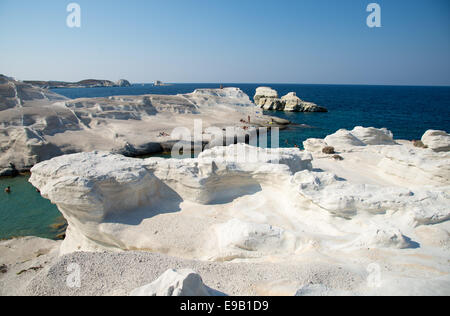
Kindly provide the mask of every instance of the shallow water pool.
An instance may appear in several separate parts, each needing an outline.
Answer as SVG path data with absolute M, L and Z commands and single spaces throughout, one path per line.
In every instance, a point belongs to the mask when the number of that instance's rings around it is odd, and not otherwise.
M 31 236 L 54 239 L 60 234 L 64 232 L 62 227 L 64 221 L 61 214 L 55 205 L 51 204 L 47 199 L 44 199 L 28 181 L 29 176 L 20 176 L 13 178 L 0 178 L 0 239 L 8 239 L 12 237 Z M 3 191 L 8 186 L 12 187 L 9 195 Z

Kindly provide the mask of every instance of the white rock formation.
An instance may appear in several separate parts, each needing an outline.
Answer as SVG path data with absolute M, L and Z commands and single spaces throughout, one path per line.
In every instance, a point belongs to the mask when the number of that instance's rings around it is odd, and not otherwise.
M 352 147 L 372 145 L 392 145 L 396 144 L 394 140 L 391 132 L 386 129 L 366 128 L 360 127 L 356 127 L 351 131 L 343 129 L 338 131 L 334 134 L 327 136 L 324 140 L 327 145 L 334 147 L 337 151 L 346 150 L 351 150 Z
M 375 214 L 384 214 L 388 210 L 396 210 L 400 208 L 405 208 L 406 204 L 415 194 L 407 189 L 391 187 L 378 187 L 374 185 L 360 184 L 351 184 L 330 173 L 300 172 L 295 175 L 295 183 L 299 185 L 299 192 L 310 200 L 324 209 L 330 212 L 346 218 L 358 215 L 358 211 L 369 212 Z M 418 206 L 420 202 L 414 199 L 410 203 Z
M 295 92 L 291 92 L 286 95 L 282 97 L 282 101 L 284 101 L 285 105 L 284 111 L 288 111 L 292 112 L 301 110 L 300 109 L 300 106 L 303 102 L 296 94 Z
M 448 185 L 450 180 L 450 164 L 449 166 L 450 153 L 446 152 L 442 153 L 436 153 L 429 149 L 416 148 L 412 146 L 390 146 L 382 147 L 375 148 L 366 148 L 361 151 L 373 155 L 373 162 L 380 171 L 389 176 L 394 176 L 403 179 L 411 185 L 425 185 L 429 183 L 435 184 Z M 375 160 L 377 156 L 380 160 Z
M 324 140 L 327 145 L 330 146 L 334 147 L 335 149 L 339 151 L 343 148 L 347 148 L 357 146 L 365 146 L 365 144 L 350 132 L 344 129 L 341 129 L 334 134 L 330 135 L 327 136 Z
M 422 140 L 423 144 L 425 145 L 429 148 L 437 152 L 446 152 L 450 151 L 450 135 L 446 132 L 444 131 L 430 130 L 423 135 Z
M 307 139 L 303 144 L 306 151 L 314 153 L 318 153 L 322 152 L 323 149 L 328 146 L 326 142 L 322 139 L 310 138 L 312 139 Z
M 402 249 L 413 248 L 414 246 L 402 233 L 399 229 L 391 228 L 379 227 L 371 227 L 362 233 L 360 237 L 353 242 L 352 246 L 359 248 L 383 248 Z
M 284 105 L 282 101 L 278 97 L 278 92 L 268 87 L 260 87 L 256 89 L 256 93 L 254 97 L 255 104 L 261 108 L 265 110 L 276 110 L 281 111 L 284 109 Z
M 8 175 L 11 162 L 20 171 L 30 169 L 35 163 L 65 154 L 98 150 L 117 152 L 132 156 L 141 155 L 168 150 L 183 137 L 169 137 L 174 129 L 182 127 L 187 131 L 189 141 L 193 141 L 194 121 L 202 121 L 202 132 L 212 126 L 220 130 L 229 127 L 254 127 L 267 126 L 271 118 L 263 115 L 243 92 L 237 88 L 215 89 L 201 89 L 189 94 L 172 96 L 166 95 L 120 96 L 105 98 L 86 98 L 71 100 L 41 88 L 0 76 L 0 170 Z M 252 124 L 243 124 L 241 120 L 247 121 L 250 115 Z M 212 137 L 205 132 L 205 138 Z M 204 145 L 200 140 L 200 146 Z
M 267 224 L 261 224 L 246 222 L 237 219 L 233 219 L 225 223 L 216 226 L 216 236 L 218 241 L 218 245 L 220 253 L 220 260 L 232 260 L 238 258 L 258 257 L 266 255 L 272 255 L 279 253 L 292 251 L 295 249 L 294 245 L 290 244 L 291 236 L 281 228 L 272 226 Z
M 144 297 L 159 296 L 179 296 L 200 297 L 215 296 L 214 291 L 205 286 L 200 275 L 191 270 L 168 270 L 156 280 L 152 283 L 134 290 L 131 292 L 130 296 Z
M 318 157 L 323 158 L 322 151 L 323 147 L 332 146 L 341 156 L 345 153 L 350 154 L 350 160 L 355 166 L 363 163 L 365 170 L 360 169 L 360 174 L 366 173 L 370 170 L 376 170 L 375 178 L 379 178 L 382 173 L 386 178 L 394 177 L 396 181 L 400 180 L 410 185 L 424 185 L 425 183 L 440 184 L 448 184 L 450 180 L 450 165 L 448 164 L 450 156 L 447 152 L 441 152 L 437 153 L 429 149 L 418 148 L 409 143 L 402 145 L 394 140 L 391 132 L 385 129 L 381 129 L 357 127 L 351 131 L 343 129 L 338 131 L 334 134 L 328 136 L 324 139 L 309 139 L 304 142 L 305 149 Z
M 283 110 L 289 112 L 327 112 L 327 109 L 320 107 L 315 104 L 311 102 L 306 102 L 302 100 L 297 96 L 295 92 L 291 92 L 287 94 L 288 95 L 282 97 L 281 99 L 284 104 L 284 106 Z
M 306 102 L 302 100 L 297 96 L 295 92 L 291 92 L 281 98 L 282 99 L 278 98 L 278 93 L 274 90 L 268 87 L 260 87 L 256 89 L 256 93 L 254 97 L 255 104 L 261 108 L 265 110 L 285 111 L 290 112 L 327 112 L 326 108 L 318 106 L 315 104 L 310 102 Z
M 406 285 L 401 275 L 411 276 L 408 284 L 415 284 L 424 292 L 431 286 L 441 286 L 442 282 L 449 282 L 450 269 L 448 262 L 450 220 L 450 153 L 414 147 L 411 142 L 393 140 L 390 131 L 357 128 L 351 132 L 340 132 L 328 138 L 337 145 L 344 160 L 338 162 L 318 151 L 309 153 L 294 149 L 274 149 L 266 151 L 242 144 L 208 150 L 195 159 L 174 160 L 154 159 L 139 160 L 98 152 L 62 156 L 39 164 L 32 169 L 31 182 L 60 209 L 69 224 L 67 236 L 61 247 L 61 254 L 77 251 L 109 251 L 137 250 L 157 252 L 190 259 L 221 261 L 292 262 L 324 262 L 340 263 L 353 271 L 365 271 L 374 262 L 388 270 L 382 272 L 384 282 L 376 294 L 394 285 L 397 290 Z M 314 149 L 329 141 L 307 141 Z
M 117 86 L 122 87 L 127 87 L 131 86 L 131 84 L 128 80 L 122 79 L 120 79 L 116 84 Z
M 278 99 L 278 95 L 277 91 L 269 87 L 258 87 L 256 90 L 255 97 L 254 95 L 254 100 L 257 105 L 261 105 L 260 104 L 259 102 L 261 98 L 270 99 Z
M 231 105 L 249 106 L 249 107 L 253 105 L 250 99 L 243 91 L 238 88 L 228 87 L 229 88 L 217 89 L 198 89 L 193 92 L 192 96 L 194 97 L 192 102 L 197 102 L 199 105 L 205 101 L 204 99 L 199 102 L 198 98 L 208 98 L 212 99 L 213 104 L 209 104 L 215 106 L 213 105 L 223 104 L 224 101 L 228 101 L 226 102 Z
M 394 145 L 397 143 L 393 139 L 393 135 L 391 131 L 390 131 L 385 128 L 379 129 L 368 127 L 370 128 L 365 128 L 360 126 L 354 128 L 351 132 L 356 138 L 366 145 Z
M 85 250 L 111 248 L 127 250 L 138 249 L 157 249 L 193 256 L 203 255 L 207 257 L 222 256 L 217 247 L 216 232 L 210 229 L 217 223 L 207 216 L 202 219 L 196 220 L 198 227 L 192 226 L 189 230 L 193 229 L 198 233 L 188 237 L 183 235 L 187 232 L 173 228 L 163 229 L 165 221 L 173 217 L 172 225 L 176 222 L 183 226 L 193 221 L 191 211 L 184 211 L 184 207 L 202 210 L 202 204 L 226 217 L 223 207 L 236 206 L 234 202 L 245 196 L 263 195 L 265 191 L 270 192 L 272 187 L 288 182 L 293 173 L 306 169 L 311 169 L 311 155 L 295 149 L 278 149 L 266 150 L 241 144 L 227 147 L 218 147 L 204 152 L 196 159 L 179 160 L 158 158 L 143 160 L 127 158 L 122 156 L 96 152 L 62 156 L 36 165 L 32 170 L 31 182 L 38 187 L 43 195 L 57 205 L 69 223 L 67 237 L 62 246 L 62 253 L 75 251 L 81 249 Z M 212 241 L 211 245 L 204 244 L 205 233 L 206 239 Z M 157 231 L 157 234 L 148 234 L 144 231 Z M 253 238 L 250 233 L 244 238 Z M 191 245 L 185 250 L 186 244 Z M 236 246 L 230 242 L 230 247 Z

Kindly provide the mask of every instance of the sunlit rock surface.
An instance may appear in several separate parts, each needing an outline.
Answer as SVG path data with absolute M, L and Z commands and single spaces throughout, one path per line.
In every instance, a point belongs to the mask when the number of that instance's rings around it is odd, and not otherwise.
M 257 262 L 296 260 L 331 260 L 363 267 L 374 262 L 389 265 L 394 276 L 405 268 L 399 262 L 408 265 L 408 271 L 417 278 L 432 283 L 433 279 L 449 272 L 447 261 L 450 245 L 448 236 L 450 215 L 449 178 L 442 167 L 450 165 L 449 154 L 416 147 L 410 142 L 393 139 L 387 130 L 356 128 L 349 144 L 349 133 L 340 132 L 332 137 L 343 159 L 338 161 L 320 151 L 309 153 L 294 149 L 279 149 L 265 150 L 241 144 L 207 150 L 196 159 L 168 160 L 155 158 L 140 160 L 98 152 L 62 156 L 39 164 L 32 169 L 31 182 L 61 210 L 70 225 L 61 248 L 61 254 L 77 251 L 124 251 L 135 250 L 157 252 L 183 258 L 213 261 L 253 260 Z
M 261 108 L 268 111 L 272 110 L 275 111 L 298 112 L 327 112 L 327 109 L 319 106 L 311 102 L 306 102 L 302 100 L 297 96 L 295 92 L 291 92 L 284 96 L 280 99 L 277 92 L 273 89 L 268 87 L 260 87 L 256 89 L 256 93 L 254 97 L 255 104 Z
M 204 142 L 199 141 L 200 148 L 210 143 L 213 138 L 206 130 L 211 127 L 221 130 L 231 126 L 244 133 L 247 129 L 267 126 L 271 118 L 263 115 L 261 110 L 255 107 L 247 95 L 237 88 L 213 89 L 199 89 L 192 93 L 181 95 L 114 96 L 106 98 L 85 98 L 70 100 L 47 90 L 0 75 L 0 169 L 8 173 L 12 163 L 19 171 L 30 169 L 34 164 L 60 155 L 97 150 L 120 153 L 130 156 L 142 155 L 170 150 L 178 140 L 194 141 L 194 130 L 195 122 L 200 122 L 199 133 L 205 137 Z M 182 128 L 184 135 L 171 137 L 173 130 Z M 127 85 L 123 80 L 120 84 Z
M 447 132 L 443 131 L 429 130 L 423 135 L 422 140 L 423 144 L 429 148 L 437 152 L 449 152 L 450 150 L 450 136 Z
M 235 244 L 246 243 L 247 233 L 243 236 L 241 241 L 227 241 L 223 239 L 235 225 L 221 225 L 234 218 L 234 212 L 251 215 L 252 209 L 258 210 L 262 203 L 268 205 L 265 212 L 268 216 L 272 209 L 291 201 L 276 202 L 275 195 L 285 196 L 290 194 L 284 190 L 292 175 L 299 171 L 312 168 L 310 154 L 301 152 L 297 149 L 278 149 L 266 150 L 246 145 L 234 145 L 227 147 L 217 147 L 201 154 L 197 159 L 169 160 L 155 158 L 144 160 L 126 158 L 122 156 L 96 152 L 62 156 L 36 165 L 32 170 L 31 182 L 40 189 L 43 195 L 57 205 L 69 223 L 66 239 L 62 247 L 62 253 L 80 250 L 110 249 L 117 250 L 151 250 L 188 257 L 209 259 L 233 256 L 245 256 L 261 245 L 257 239 L 253 248 L 236 250 Z M 278 237 L 282 243 L 293 237 L 288 233 Z M 257 233 L 267 228 L 256 228 Z M 268 248 L 262 243 L 261 248 Z M 238 216 L 244 221 L 246 217 Z M 253 225 L 251 220 L 248 225 Z
M 144 286 L 134 290 L 131 292 L 130 296 L 137 296 L 141 297 L 152 296 L 181 296 L 198 297 L 217 296 L 218 292 L 209 288 L 204 284 L 200 275 L 191 270 L 179 270 L 179 271 L 171 269 L 167 271 L 156 280 L 150 284 Z

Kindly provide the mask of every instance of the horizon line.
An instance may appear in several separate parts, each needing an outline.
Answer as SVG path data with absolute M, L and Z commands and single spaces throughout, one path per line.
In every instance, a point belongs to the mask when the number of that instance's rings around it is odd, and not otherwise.
M 164 84 L 172 85 L 179 84 L 207 84 L 228 85 L 237 84 L 260 85 L 323 85 L 346 86 L 382 86 L 403 87 L 450 87 L 450 84 L 440 84 L 436 85 L 432 84 L 377 84 L 355 83 L 292 83 L 262 82 L 164 82 Z M 131 82 L 131 84 L 152 84 L 155 82 Z
M 379 86 L 402 87 L 450 87 L 450 83 L 448 84 L 383 84 L 375 83 L 377 84 L 363 83 L 303 83 L 299 82 L 297 83 L 275 82 L 188 82 L 184 81 L 178 82 L 169 82 L 161 81 L 165 84 L 215 84 L 219 85 L 242 84 L 267 85 L 317 85 L 340 86 Z M 76 83 L 85 80 L 102 80 L 115 82 L 114 80 L 106 79 L 85 78 L 78 81 L 55 80 L 53 79 L 49 80 L 37 79 L 19 79 L 13 76 L 2 74 L 7 77 L 13 78 L 19 81 L 47 81 L 72 83 Z M 131 81 L 130 84 L 153 84 L 156 80 L 148 82 L 135 82 Z M 131 80 L 125 79 L 129 81 Z

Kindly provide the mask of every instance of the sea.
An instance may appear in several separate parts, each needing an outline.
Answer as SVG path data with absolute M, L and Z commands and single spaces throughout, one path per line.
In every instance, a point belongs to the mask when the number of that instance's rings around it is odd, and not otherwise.
M 296 124 L 280 132 L 280 146 L 284 147 L 301 146 L 303 141 L 309 138 L 322 138 L 343 128 L 352 129 L 356 126 L 386 128 L 392 131 L 396 139 L 419 140 L 427 129 L 445 130 L 450 133 L 450 87 L 392 86 L 342 85 L 275 84 L 243 84 L 229 83 L 222 86 L 239 88 L 252 98 L 258 86 L 268 86 L 278 91 L 280 97 L 292 91 L 303 100 L 315 103 L 328 109 L 329 113 L 299 113 L 267 112 L 267 114 L 287 119 Z M 4 178 L 0 180 L 0 239 L 22 236 L 35 236 L 54 239 L 61 234 L 61 215 L 55 206 L 41 196 L 28 181 L 29 176 L 21 176 L 13 179 Z M 70 98 L 93 97 L 106 97 L 116 95 L 131 95 L 156 94 L 171 95 L 189 93 L 199 88 L 219 88 L 220 84 L 190 83 L 192 84 L 174 84 L 163 86 L 155 86 L 151 84 L 135 84 L 129 87 L 110 87 L 63 89 L 55 89 L 52 91 Z M 12 194 L 2 193 L 5 186 L 11 186 Z

